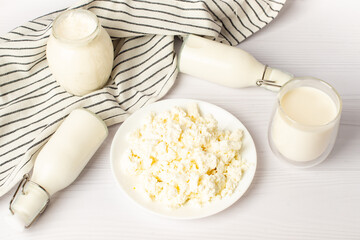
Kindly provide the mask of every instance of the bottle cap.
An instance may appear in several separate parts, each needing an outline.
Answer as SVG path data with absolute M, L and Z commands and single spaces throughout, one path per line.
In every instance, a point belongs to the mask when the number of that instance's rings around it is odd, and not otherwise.
M 42 187 L 38 184 L 34 182 L 29 180 L 28 174 L 25 174 L 16 191 L 11 201 L 10 202 L 9 209 L 14 218 L 9 222 L 16 222 L 15 226 L 16 225 L 23 225 L 24 228 L 28 228 L 36 219 L 46 208 L 50 200 L 50 196 L 48 192 Z

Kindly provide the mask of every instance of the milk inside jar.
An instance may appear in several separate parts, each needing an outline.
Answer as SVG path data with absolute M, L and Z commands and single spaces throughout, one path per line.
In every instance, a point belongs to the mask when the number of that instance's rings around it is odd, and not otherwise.
M 57 82 L 67 91 L 75 95 L 82 96 L 101 88 L 106 84 L 111 73 L 113 62 L 113 46 L 110 38 L 107 32 L 102 28 L 96 15 L 89 11 L 82 9 L 76 9 L 63 12 L 54 20 L 52 28 L 52 33 L 49 38 L 46 51 L 49 67 Z
M 328 84 L 320 80 L 307 78 L 308 79 L 296 79 L 292 80 L 283 86 L 279 93 L 277 102 L 269 129 L 269 141 L 272 151 L 279 157 L 298 166 L 307 167 L 315 165 L 321 162 L 327 157 L 334 145 L 338 129 L 342 104 L 339 96 L 335 90 Z

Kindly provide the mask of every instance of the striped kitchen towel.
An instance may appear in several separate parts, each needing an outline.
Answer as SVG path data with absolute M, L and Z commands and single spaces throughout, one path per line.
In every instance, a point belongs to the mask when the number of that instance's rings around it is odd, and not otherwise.
M 115 48 L 114 64 L 111 76 L 111 83 L 103 88 L 82 97 L 72 96 L 57 84 L 48 67 L 45 50 L 48 37 L 51 31 L 52 22 L 57 15 L 67 9 L 60 10 L 37 18 L 0 37 L 0 196 L 4 194 L 18 182 L 33 166 L 34 156 L 42 145 L 49 139 L 60 123 L 73 109 L 81 107 L 86 108 L 100 116 L 108 126 L 124 121 L 132 112 L 162 97 L 174 83 L 177 73 L 177 63 L 174 51 L 174 37 L 189 34 L 195 34 L 209 37 L 229 45 L 236 45 L 265 26 L 276 17 L 286 0 L 87 0 L 83 0 L 71 8 L 85 8 L 95 13 L 112 38 Z

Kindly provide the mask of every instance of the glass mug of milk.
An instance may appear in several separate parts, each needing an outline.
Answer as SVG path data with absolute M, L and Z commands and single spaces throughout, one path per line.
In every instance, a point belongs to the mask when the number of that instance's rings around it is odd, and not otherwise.
M 300 167 L 310 167 L 320 163 L 330 154 L 335 142 L 339 125 L 342 107 L 342 102 L 340 97 L 336 90 L 326 82 L 317 79 L 309 78 L 297 78 L 286 83 L 280 90 L 269 127 L 269 143 L 272 150 L 277 157 Z

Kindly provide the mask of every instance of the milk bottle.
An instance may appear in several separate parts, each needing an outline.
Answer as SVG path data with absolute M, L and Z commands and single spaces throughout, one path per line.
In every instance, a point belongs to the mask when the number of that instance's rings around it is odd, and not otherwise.
M 248 53 L 239 48 L 233 47 L 194 35 L 190 35 L 185 38 L 179 53 L 178 62 L 179 71 L 196 77 L 201 79 L 206 80 L 229 87 L 238 88 L 257 86 L 262 86 L 271 90 L 279 91 L 279 87 L 294 77 L 294 76 L 274 68 L 268 67 L 258 61 Z
M 52 195 L 70 185 L 78 176 L 93 155 L 107 136 L 108 132 L 105 123 L 98 117 L 90 111 L 83 109 L 76 109 L 70 113 L 50 139 L 40 151 L 36 158 L 32 176 L 29 178 L 27 174 L 20 184 L 10 204 L 10 210 L 12 215 L 11 220 L 21 227 L 29 227 L 34 220 L 44 211 Z

